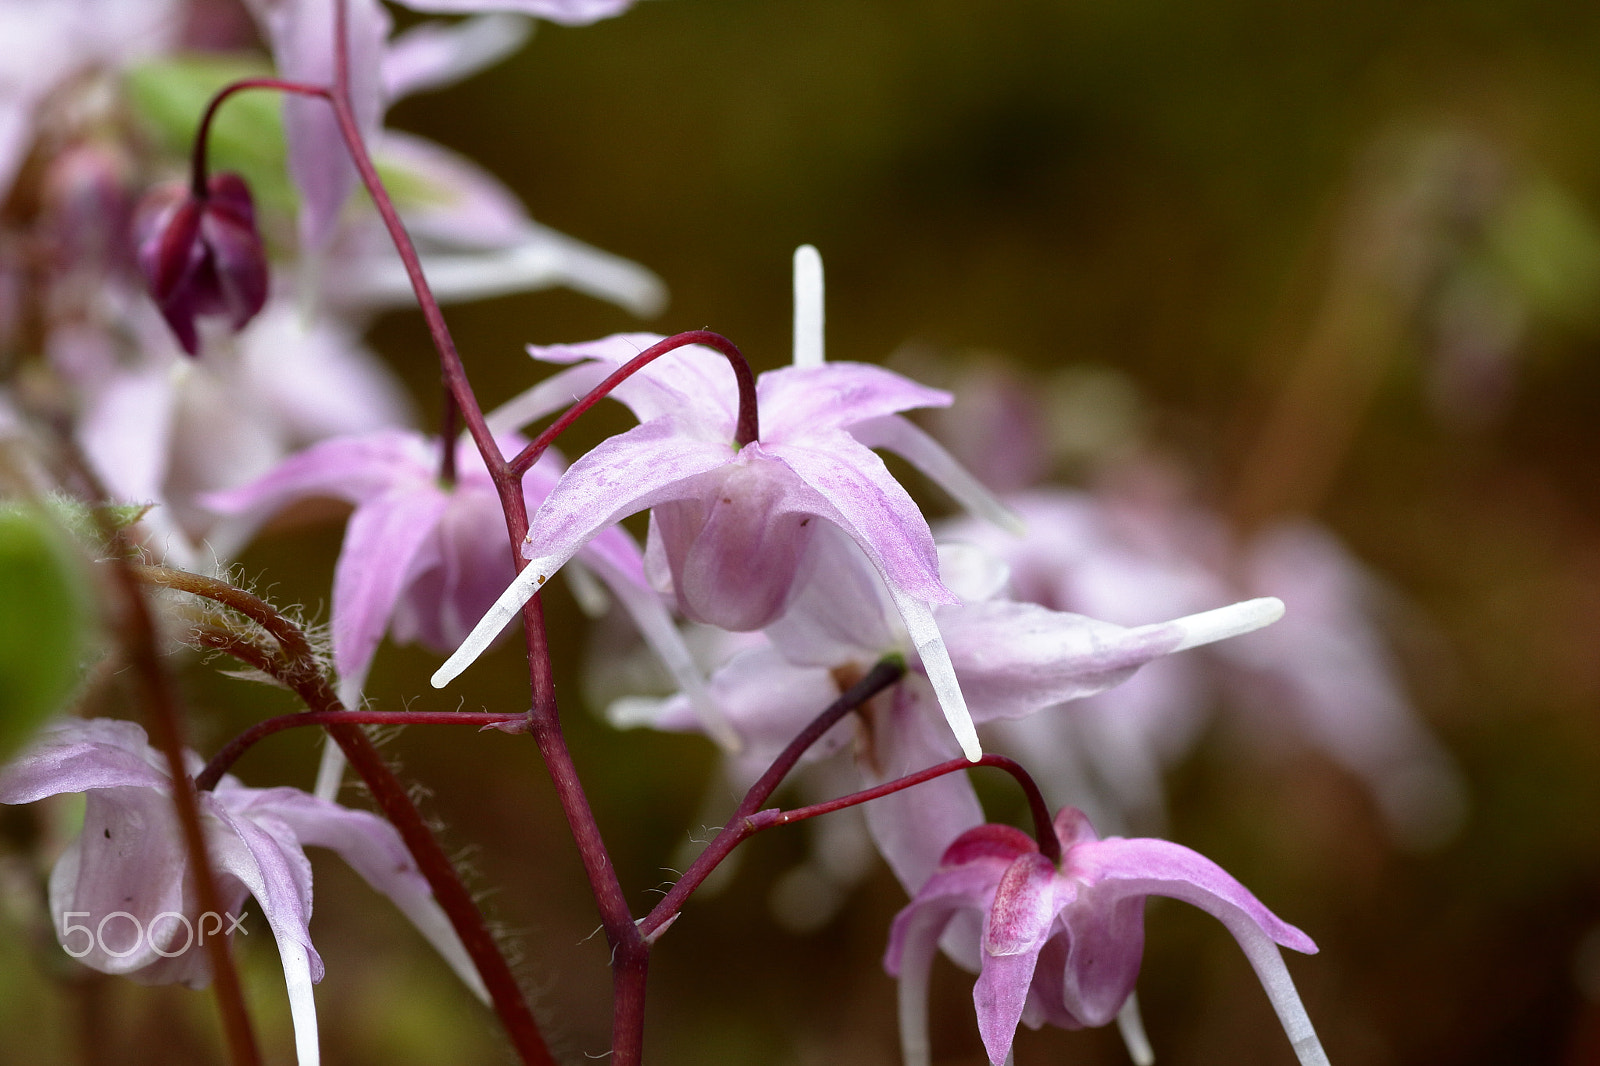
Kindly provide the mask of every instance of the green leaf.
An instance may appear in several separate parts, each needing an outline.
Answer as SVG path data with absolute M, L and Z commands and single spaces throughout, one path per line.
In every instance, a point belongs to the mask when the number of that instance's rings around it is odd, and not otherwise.
M 52 714 L 61 708 L 81 678 L 81 664 L 91 633 L 92 614 L 82 564 L 72 546 L 71 535 L 40 508 L 9 503 L 0 507 L 0 762 L 8 758 Z

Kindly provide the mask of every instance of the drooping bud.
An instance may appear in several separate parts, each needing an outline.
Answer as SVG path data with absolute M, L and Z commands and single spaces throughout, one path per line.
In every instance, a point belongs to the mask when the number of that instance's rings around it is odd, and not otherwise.
M 255 223 L 253 201 L 244 179 L 233 172 L 212 176 L 202 197 L 186 185 L 163 186 L 151 192 L 140 209 L 138 262 L 154 300 L 186 352 L 197 355 L 199 345 L 195 322 L 199 316 L 225 315 L 234 331 L 242 329 L 261 309 L 267 296 L 268 270 L 264 248 Z

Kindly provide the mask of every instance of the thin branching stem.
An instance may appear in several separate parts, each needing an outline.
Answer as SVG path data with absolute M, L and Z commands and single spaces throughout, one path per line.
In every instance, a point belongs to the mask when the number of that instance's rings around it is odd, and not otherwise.
M 352 711 L 303 711 L 264 720 L 244 730 L 216 753 L 194 780 L 200 791 L 212 790 L 238 759 L 254 745 L 269 736 L 288 729 L 303 727 L 322 727 L 332 725 L 474 725 L 481 729 L 506 726 L 526 721 L 526 715 L 483 712 L 388 712 Z
M 510 461 L 510 468 L 520 476 L 534 465 L 559 435 L 580 416 L 613 391 L 617 386 L 650 363 L 673 350 L 691 345 L 702 345 L 716 350 L 727 359 L 736 377 L 739 399 L 734 442 L 739 447 L 759 439 L 759 420 L 754 377 L 747 360 L 733 342 L 719 334 L 708 330 L 694 330 L 675 334 L 653 344 L 625 363 L 592 389 Z
M 906 669 L 904 660 L 897 655 L 880 661 L 863 677 L 843 693 L 799 733 L 748 791 L 726 824 L 649 914 L 638 923 L 641 935 L 649 943 L 675 918 L 689 897 L 749 833 L 747 822 L 770 797 L 805 753 L 838 722 L 902 678 Z

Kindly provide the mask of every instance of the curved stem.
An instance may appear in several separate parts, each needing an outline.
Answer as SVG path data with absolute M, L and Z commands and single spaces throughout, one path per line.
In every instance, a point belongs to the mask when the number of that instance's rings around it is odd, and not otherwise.
M 510 714 L 466 712 L 388 712 L 339 710 L 298 712 L 261 721 L 242 732 L 218 751 L 195 778 L 196 788 L 201 791 L 212 790 L 243 753 L 266 737 L 290 728 L 336 725 L 477 725 L 480 729 L 503 726 L 526 720 L 526 714 Z
M 234 82 L 220 89 L 207 105 L 198 127 L 192 149 L 191 168 L 191 191 L 194 197 L 203 200 L 208 194 L 208 161 L 207 150 L 211 125 L 218 110 L 225 101 L 238 92 L 254 89 L 269 89 L 292 94 L 329 99 L 329 91 L 324 87 L 273 78 L 252 78 Z
M 679 332 L 655 343 L 621 366 L 565 412 L 510 462 L 510 469 L 519 475 L 533 466 L 558 436 L 580 416 L 609 394 L 625 380 L 656 359 L 678 348 L 697 344 L 712 348 L 726 357 L 735 373 L 739 395 L 739 405 L 734 442 L 740 447 L 759 439 L 759 420 L 754 377 L 747 360 L 733 342 L 709 329 Z
M 1003 770 L 1016 779 L 1026 796 L 1035 825 L 1035 834 L 1041 853 L 1057 865 L 1061 863 L 1062 853 L 1048 808 L 1036 783 L 1020 764 L 1004 756 L 987 754 L 975 762 L 959 757 L 900 778 L 839 798 L 787 811 L 771 809 L 754 814 L 744 821 L 749 834 L 777 826 L 806 820 L 880 798 L 949 774 L 976 766 L 988 766 Z
M 648 944 L 658 937 L 676 916 L 688 898 L 735 847 L 752 833 L 749 822 L 805 753 L 840 720 L 901 679 L 906 671 L 905 661 L 897 655 L 882 660 L 822 712 L 797 735 L 748 791 L 725 825 L 654 908 L 639 924 L 639 931 Z

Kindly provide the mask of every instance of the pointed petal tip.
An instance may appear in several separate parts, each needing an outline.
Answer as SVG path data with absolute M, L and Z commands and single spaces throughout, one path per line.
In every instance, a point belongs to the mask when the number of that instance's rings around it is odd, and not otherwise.
M 1180 651 L 1249 633 L 1279 620 L 1285 612 L 1284 602 L 1274 597 L 1261 597 L 1181 618 L 1170 624 L 1179 626 L 1182 632 L 1180 642 L 1172 651 Z

